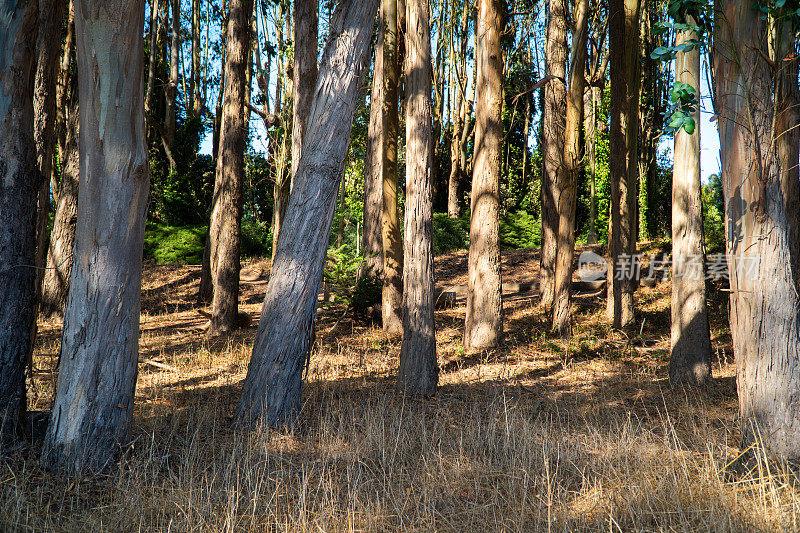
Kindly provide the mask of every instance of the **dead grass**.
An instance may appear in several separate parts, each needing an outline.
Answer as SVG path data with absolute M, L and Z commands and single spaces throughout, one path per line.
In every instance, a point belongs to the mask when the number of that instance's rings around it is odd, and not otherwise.
M 507 303 L 507 347 L 492 353 L 466 356 L 460 348 L 463 307 L 437 312 L 441 391 L 435 399 L 406 400 L 393 390 L 400 344 L 373 327 L 339 319 L 343 308 L 324 308 L 304 392 L 304 425 L 294 434 L 231 432 L 230 421 L 249 357 L 255 326 L 222 343 L 209 344 L 196 329 L 203 321 L 187 302 L 197 282 L 195 272 L 184 266 L 171 274 L 161 267 L 149 269 L 145 289 L 161 295 L 143 314 L 141 357 L 176 368 L 175 372 L 144 363 L 140 366 L 134 427 L 118 468 L 102 476 L 83 480 L 61 479 L 39 469 L 35 443 L 0 465 L 0 528 L 4 531 L 481 531 L 767 531 L 796 529 L 800 498 L 796 478 L 787 468 L 757 460 L 751 470 L 729 468 L 739 455 L 735 384 L 725 329 L 715 317 L 715 382 L 701 393 L 670 389 L 666 380 L 668 348 L 669 284 L 639 290 L 643 321 L 640 340 L 610 332 L 602 319 L 603 303 L 599 298 L 583 301 L 577 310 L 577 335 L 568 342 L 547 336 L 544 319 L 534 300 L 516 299 Z M 60 324 L 43 322 L 36 360 L 34 409 L 46 409 L 51 399 Z M 257 318 L 258 301 L 243 306 Z

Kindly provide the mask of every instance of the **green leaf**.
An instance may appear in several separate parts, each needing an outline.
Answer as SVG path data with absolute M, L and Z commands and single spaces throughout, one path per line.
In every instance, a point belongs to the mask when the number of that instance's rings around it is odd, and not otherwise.
M 695 120 L 691 117 L 685 117 L 683 123 L 683 128 L 686 133 L 690 135 L 694 133 L 696 126 Z

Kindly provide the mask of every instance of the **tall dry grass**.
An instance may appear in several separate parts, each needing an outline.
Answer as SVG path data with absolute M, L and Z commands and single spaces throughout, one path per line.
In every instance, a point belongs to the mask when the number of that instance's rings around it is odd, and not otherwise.
M 457 345 L 462 309 L 438 313 L 442 392 L 433 400 L 401 398 L 392 387 L 399 346 L 376 330 L 338 321 L 339 312 L 324 314 L 305 389 L 304 422 L 295 434 L 232 432 L 229 425 L 253 339 L 250 331 L 223 345 L 209 345 L 197 335 L 178 342 L 181 328 L 170 327 L 193 319 L 189 312 L 144 317 L 143 356 L 176 368 L 178 373 L 143 363 L 139 379 L 134 429 L 118 467 L 99 477 L 84 480 L 58 478 L 38 468 L 35 443 L 4 462 L 0 479 L 0 522 L 2 531 L 583 531 L 773 531 L 796 530 L 800 492 L 791 470 L 756 457 L 745 467 L 732 468 L 739 454 L 731 364 L 723 360 L 715 364 L 716 383 L 701 393 L 669 390 L 663 344 L 641 350 L 601 329 L 600 307 L 583 310 L 579 336 L 568 344 L 539 334 L 540 311 L 523 302 L 509 310 L 509 348 L 474 358 L 461 353 Z M 46 332 L 38 365 L 38 407 L 47 407 L 54 375 L 47 370 L 56 349 L 57 327 L 49 341 Z M 657 324 L 668 288 L 640 300 Z

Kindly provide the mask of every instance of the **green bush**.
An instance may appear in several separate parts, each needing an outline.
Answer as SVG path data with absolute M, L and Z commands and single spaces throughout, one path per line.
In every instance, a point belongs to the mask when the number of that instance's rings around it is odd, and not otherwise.
M 433 238 L 434 252 L 436 255 L 458 250 L 467 249 L 469 245 L 469 213 L 465 213 L 459 218 L 455 219 L 451 218 L 445 213 L 434 213 L 433 218 Z
M 202 260 L 205 236 L 208 228 L 204 225 L 175 227 L 164 224 L 148 223 L 146 227 L 144 242 L 144 259 L 154 259 L 158 264 L 171 264 L 175 263 L 192 264 L 200 264 Z
M 500 230 L 500 244 L 502 249 L 514 249 L 535 248 L 540 246 L 541 236 L 541 227 L 540 222 L 536 217 L 525 211 L 516 211 L 508 213 L 501 217 Z
M 702 187 L 702 202 L 703 226 L 706 249 L 706 253 L 723 253 L 725 249 L 724 216 L 724 205 L 723 192 L 721 178 L 715 174 L 710 177 L 710 182 Z
M 246 219 L 242 221 L 240 244 L 240 254 L 245 257 L 266 256 L 271 255 L 272 245 L 272 228 L 268 224 L 252 219 Z

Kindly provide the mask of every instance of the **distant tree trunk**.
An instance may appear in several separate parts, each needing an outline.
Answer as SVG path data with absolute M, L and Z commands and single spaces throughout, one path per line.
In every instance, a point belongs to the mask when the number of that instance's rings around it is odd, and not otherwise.
M 313 99 L 318 70 L 317 63 L 318 19 L 318 0 L 294 0 L 294 45 L 293 88 L 294 92 L 293 105 L 292 150 L 292 177 L 296 174 L 297 168 L 300 161 L 303 136 L 307 127 L 306 123 Z
M 451 167 L 448 185 L 448 217 L 457 218 L 461 215 L 461 204 L 459 194 L 459 189 L 461 178 L 464 172 L 463 163 L 465 159 L 463 152 L 463 145 L 465 144 L 462 140 L 467 128 L 467 109 L 468 105 L 466 95 L 467 84 L 466 59 L 467 53 L 469 13 L 471 9 L 470 3 L 464 2 L 461 15 L 460 26 L 460 55 L 451 67 L 454 71 L 453 81 L 456 85 L 455 92 L 455 105 L 453 109 L 453 130 L 451 142 Z
M 383 65 L 385 70 L 383 94 L 384 95 L 382 124 L 383 140 L 383 155 L 382 159 L 383 187 L 382 237 L 383 261 L 382 322 L 384 331 L 391 335 L 400 335 L 403 330 L 402 305 L 403 291 L 403 240 L 398 205 L 398 152 L 397 143 L 399 126 L 398 113 L 398 88 L 400 68 L 399 40 L 398 36 L 402 27 L 400 23 L 400 12 L 401 3 L 397 0 L 382 0 L 382 18 L 384 22 Z
M 165 94 L 166 108 L 164 132 L 162 136 L 162 143 L 169 165 L 170 172 L 175 172 L 176 166 L 173 150 L 177 125 L 177 101 L 179 77 L 180 43 L 180 0 L 172 0 L 172 31 L 171 35 L 169 80 L 165 87 Z
M 669 372 L 671 384 L 704 385 L 711 378 L 711 354 L 712 350 L 706 304 L 701 192 L 700 157 L 700 131 L 699 126 L 691 135 L 680 129 L 674 134 L 674 164 L 672 184 L 672 264 L 673 270 L 671 308 L 671 352 Z M 700 49 L 696 48 L 690 51 L 677 53 L 675 69 L 677 80 L 688 84 L 700 91 Z M 698 38 L 697 33 L 691 30 L 677 32 L 676 45 Z M 693 116 L 696 126 L 700 124 L 699 104 Z
M 240 259 L 240 229 L 242 210 L 242 191 L 245 169 L 244 157 L 247 140 L 244 117 L 245 111 L 247 62 L 249 57 L 253 0 L 230 0 L 226 43 L 225 86 L 219 149 L 216 170 L 213 207 L 209 231 L 210 247 L 210 261 L 213 288 L 211 324 L 206 333 L 210 336 L 226 335 L 235 329 L 238 310 Z
M 69 102 L 65 106 L 65 141 L 61 149 L 62 161 L 62 170 L 51 235 L 48 249 L 41 294 L 39 310 L 46 317 L 60 315 L 63 311 L 69 289 L 74 253 L 75 231 L 77 213 L 79 172 L 79 159 L 78 132 L 79 126 L 76 76 L 72 75 L 73 86 L 70 91 Z
M 286 171 L 287 152 L 286 147 L 288 134 L 285 130 L 279 142 L 274 141 L 270 143 L 270 151 L 274 154 L 272 158 L 275 162 L 275 181 L 273 191 L 274 203 L 273 226 L 273 239 L 272 256 L 273 262 L 277 251 L 277 243 L 290 193 L 292 174 Z M 286 70 L 283 65 L 282 61 L 284 57 L 284 20 L 288 18 L 286 2 L 282 0 L 278 3 L 278 13 L 276 19 L 276 40 L 278 44 L 278 66 L 276 76 L 276 87 L 275 92 L 276 96 L 275 113 L 280 116 L 283 109 L 283 95 L 285 91 L 284 76 L 286 76 Z
M 150 18 L 149 53 L 148 70 L 144 101 L 145 107 L 145 112 L 147 123 L 150 124 L 151 104 L 152 93 L 155 81 L 155 73 L 158 54 L 157 49 L 158 44 L 159 22 L 159 0 L 150 0 Z
M 626 264 L 632 261 L 636 243 L 635 228 L 635 179 L 638 169 L 635 158 L 638 154 L 637 142 L 638 124 L 638 91 L 639 77 L 638 66 L 639 19 L 641 7 L 640 0 L 610 0 L 609 21 L 611 68 L 610 150 L 609 163 L 612 196 L 609 244 L 612 266 L 608 274 L 608 315 L 614 327 L 628 328 L 634 324 L 634 302 L 633 295 L 635 283 Z
M 555 76 L 544 86 L 543 133 L 542 157 L 543 156 L 541 224 L 542 228 L 542 244 L 540 262 L 540 296 L 543 306 L 547 309 L 552 305 L 555 287 L 555 271 L 557 240 L 559 218 L 558 214 L 559 192 L 556 187 L 564 180 L 559 177 L 563 170 L 563 158 L 566 105 L 566 87 L 565 83 L 567 55 L 567 0 L 548 0 L 547 31 L 545 50 L 545 76 Z
M 49 468 L 75 473 L 100 471 L 107 466 L 125 442 L 131 421 L 137 372 L 141 281 L 141 259 L 149 180 L 143 101 L 143 33 L 144 2 L 131 0 L 113 3 L 93 0 L 77 0 L 75 11 L 80 109 L 81 171 L 75 258 L 70 293 L 65 313 L 59 374 L 56 395 L 42 452 L 42 462 Z
M 25 364 L 30 350 L 32 325 L 35 318 L 35 256 L 37 195 L 43 179 L 37 168 L 33 121 L 34 117 L 33 96 L 36 62 L 37 0 L 24 0 L 0 5 L 0 133 L 0 450 L 4 449 L 4 444 L 13 439 L 17 424 L 26 407 L 25 380 Z
M 345 0 L 337 4 L 332 18 L 303 143 L 303 155 L 289 200 L 284 227 L 281 231 L 244 388 L 236 410 L 234 425 L 241 427 L 251 427 L 262 423 L 270 428 L 295 424 L 301 408 L 302 372 L 310 346 L 310 337 L 316 313 L 318 295 L 334 214 L 338 188 L 349 143 L 361 75 L 369 55 L 369 47 L 378 0 Z
M 464 341 L 465 350 L 472 352 L 496 347 L 502 342 L 503 318 L 500 247 L 499 241 L 500 191 L 501 157 L 503 140 L 502 110 L 503 106 L 502 90 L 504 65 L 500 41 L 504 26 L 505 7 L 504 0 L 480 0 L 478 18 L 478 39 L 476 43 L 476 59 L 478 66 L 475 138 L 475 161 L 472 179 L 470 234 L 470 242 L 468 262 L 468 286 Z
M 737 387 L 743 447 L 756 443 L 770 456 L 794 461 L 800 458 L 800 412 L 796 394 L 800 387 L 800 301 L 789 262 L 791 232 L 781 185 L 781 162 L 775 146 L 778 135 L 773 120 L 779 108 L 772 99 L 774 73 L 768 61 L 766 29 L 759 12 L 732 0 L 722 0 L 715 4 L 715 32 L 713 42 L 715 104 L 720 135 L 723 186 L 726 203 L 727 248 L 730 277 L 730 323 L 737 368 Z
M 429 396 L 435 394 L 438 382 L 434 312 L 434 283 L 432 233 L 432 174 L 433 152 L 431 98 L 431 43 L 428 0 L 406 0 L 406 60 L 405 65 L 406 99 L 406 183 L 403 312 L 403 338 L 401 347 L 398 388 L 406 394 Z
M 362 245 L 364 258 L 359 277 L 368 276 L 377 280 L 383 279 L 382 227 L 383 195 L 383 111 L 385 78 L 384 53 L 384 30 L 385 26 L 383 10 L 380 11 L 374 57 L 373 77 L 371 90 L 370 107 L 364 174 L 364 197 Z
M 572 43 L 572 54 L 569 72 L 569 85 L 567 97 L 563 171 L 560 175 L 564 182 L 558 187 L 560 191 L 558 207 L 559 218 L 552 325 L 553 329 L 561 335 L 571 334 L 570 324 L 572 307 L 571 288 L 575 242 L 575 227 L 577 188 L 578 178 L 581 171 L 581 129 L 583 118 L 583 111 L 585 80 L 586 51 L 588 35 L 588 0 L 577 0 L 573 14 L 574 28 Z
M 200 75 L 200 29 L 201 7 L 201 0 L 192 0 L 192 20 L 191 35 L 192 39 L 191 52 L 191 67 L 189 112 L 196 117 L 200 115 L 204 103 L 200 93 L 200 88 L 202 81 Z

